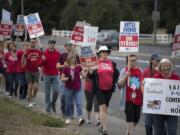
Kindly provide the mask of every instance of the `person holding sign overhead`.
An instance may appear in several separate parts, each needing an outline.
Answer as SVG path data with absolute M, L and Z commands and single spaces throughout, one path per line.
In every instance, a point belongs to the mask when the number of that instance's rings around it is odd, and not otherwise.
M 177 116 L 165 115 L 155 114 L 154 117 L 154 135 L 162 135 L 164 132 L 164 128 L 166 123 L 167 131 L 168 135 L 177 135 L 177 126 L 178 118 Z M 169 59 L 164 58 L 160 61 L 159 66 L 159 73 L 155 74 L 154 77 L 154 78 L 165 79 L 176 80 L 180 80 L 180 77 L 173 72 L 172 69 L 173 68 L 172 64 Z
M 128 59 L 129 59 L 130 65 L 129 67 L 127 66 L 121 70 L 119 79 L 118 84 L 118 85 L 121 89 L 120 88 L 121 95 L 120 96 L 121 109 L 125 111 L 127 126 L 127 135 L 133 135 L 135 134 L 134 130 L 136 126 L 139 121 L 141 112 L 141 108 L 143 99 L 141 88 L 141 82 L 142 72 L 141 68 L 137 67 L 136 65 L 137 59 L 136 55 L 132 54 L 131 53 L 129 57 L 126 57 L 126 63 L 128 63 Z

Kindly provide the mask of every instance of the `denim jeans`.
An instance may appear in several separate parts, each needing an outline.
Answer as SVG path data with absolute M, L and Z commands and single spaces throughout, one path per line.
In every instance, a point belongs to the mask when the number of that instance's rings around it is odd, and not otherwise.
M 177 126 L 178 118 L 177 116 L 163 115 L 154 115 L 154 135 L 163 135 L 164 131 L 165 124 L 166 122 L 166 126 L 168 135 L 177 135 Z
M 64 82 L 60 80 L 60 91 L 62 92 L 61 95 L 60 101 L 61 105 L 61 109 L 60 107 L 62 115 L 65 116 L 65 92 L 64 94 L 65 88 L 65 83 Z M 71 106 L 70 117 L 73 117 L 74 113 L 74 99 Z
M 19 98 L 21 99 L 25 99 L 27 95 L 28 86 L 26 78 L 25 73 L 18 73 L 17 76 L 19 83 Z
M 65 96 L 65 114 L 67 118 L 70 118 L 72 114 L 72 106 L 74 100 L 76 105 L 78 117 L 81 118 L 82 116 L 82 91 L 81 87 L 80 90 L 74 90 L 65 88 L 64 92 Z
M 45 93 L 45 97 L 46 111 L 49 111 L 50 113 L 52 104 L 55 105 L 59 91 L 59 76 L 57 75 L 44 75 L 44 85 Z M 52 101 L 51 98 L 51 88 L 53 92 L 52 95 Z
M 152 114 L 145 114 L 145 125 L 146 131 L 146 135 L 153 135 L 153 131 L 154 121 L 154 115 Z
M 11 96 L 13 96 L 13 92 L 17 98 L 17 91 L 19 83 L 18 80 L 17 73 L 7 73 L 8 84 L 9 84 L 8 88 Z

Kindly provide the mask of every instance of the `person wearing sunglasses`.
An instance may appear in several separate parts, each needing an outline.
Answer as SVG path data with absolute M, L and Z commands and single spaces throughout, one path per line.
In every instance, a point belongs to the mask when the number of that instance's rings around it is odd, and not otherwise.
M 127 131 L 126 135 L 134 135 L 135 133 L 135 128 L 137 125 L 140 119 L 141 109 L 143 98 L 141 88 L 141 82 L 142 72 L 141 68 L 138 67 L 136 63 L 137 63 L 137 58 L 135 54 L 130 54 L 129 58 L 127 55 L 126 59 L 126 63 L 128 66 L 128 61 L 130 62 L 129 67 L 127 66 L 123 68 L 120 72 L 120 76 L 119 78 L 118 85 L 120 89 L 120 109 L 124 111 L 125 111 L 127 126 Z
M 117 81 L 119 76 L 119 72 L 117 68 L 116 67 L 116 63 L 109 59 L 108 57 L 111 51 L 109 50 L 107 46 L 104 45 L 100 47 L 98 51 L 99 58 L 98 59 L 98 69 L 93 71 L 92 76 L 91 76 L 93 80 L 93 90 L 96 94 L 98 103 L 99 103 L 99 108 L 100 122 L 100 126 L 98 130 L 103 134 L 101 135 L 108 135 L 107 128 L 107 111 L 112 94 L 114 92 L 116 85 L 115 85 Z
M 155 114 L 154 117 L 154 135 L 163 135 L 165 129 L 164 129 L 166 126 L 167 130 L 168 135 L 177 135 L 177 128 L 178 116 L 164 115 L 159 114 Z M 159 73 L 156 74 L 152 77 L 162 79 L 176 80 L 180 80 L 180 77 L 172 70 L 173 68 L 172 64 L 170 60 L 166 58 L 163 58 L 159 63 Z

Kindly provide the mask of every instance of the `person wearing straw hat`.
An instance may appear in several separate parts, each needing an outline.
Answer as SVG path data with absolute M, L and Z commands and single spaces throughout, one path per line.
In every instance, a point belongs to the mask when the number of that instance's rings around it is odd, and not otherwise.
M 118 81 L 119 72 L 116 67 L 116 63 L 115 63 L 111 60 L 108 57 L 111 52 L 108 48 L 108 47 L 104 45 L 100 47 L 98 51 L 99 58 L 98 59 L 98 69 L 93 71 L 91 78 L 93 79 L 93 92 L 96 93 L 97 97 L 97 100 L 99 104 L 100 125 L 98 131 L 102 133 L 102 135 L 108 135 L 107 126 L 107 111 L 112 94 L 114 92 L 116 85 L 117 79 Z
M 30 48 L 29 48 L 26 50 L 25 50 L 22 60 L 23 67 L 24 65 L 26 68 L 26 75 L 28 83 L 28 95 L 27 99 L 29 103 L 28 107 L 33 107 L 35 104 L 35 99 L 38 91 L 39 83 L 39 67 L 41 66 L 42 60 L 42 53 L 39 48 L 38 50 L 36 47 L 37 41 L 35 39 L 31 39 L 30 44 Z
M 135 134 L 134 130 L 136 126 L 139 121 L 141 112 L 141 108 L 143 99 L 141 88 L 141 82 L 142 72 L 141 68 L 137 67 L 136 65 L 137 59 L 136 55 L 132 54 L 131 53 L 129 57 L 127 55 L 126 59 L 126 63 L 127 65 L 128 61 L 130 62 L 130 69 L 128 69 L 128 66 L 127 66 L 121 70 L 119 79 L 118 84 L 118 85 L 120 88 L 120 109 L 124 111 L 125 111 L 127 126 L 127 135 L 133 135 Z M 127 59 L 129 58 L 129 60 Z
M 154 135 L 163 135 L 165 129 L 164 129 L 166 126 L 167 130 L 167 134 L 170 135 L 177 135 L 177 130 L 178 116 L 164 115 L 159 114 L 155 114 L 154 117 Z M 180 80 L 180 78 L 175 72 L 174 74 L 173 67 L 173 66 L 170 60 L 166 58 L 163 58 L 159 63 L 158 70 L 159 68 L 159 73 L 156 74 L 152 77 L 162 79 L 176 80 Z

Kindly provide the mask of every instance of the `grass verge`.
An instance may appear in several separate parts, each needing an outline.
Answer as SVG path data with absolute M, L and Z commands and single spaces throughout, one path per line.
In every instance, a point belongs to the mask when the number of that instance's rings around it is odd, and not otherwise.
M 27 119 L 27 120 L 32 122 L 33 125 L 45 126 L 50 127 L 63 127 L 65 126 L 64 122 L 60 119 L 55 118 L 39 112 L 35 112 L 30 109 L 23 106 L 19 104 L 4 97 L 0 96 L 0 116 L 3 117 L 7 117 L 16 116 L 18 117 Z

